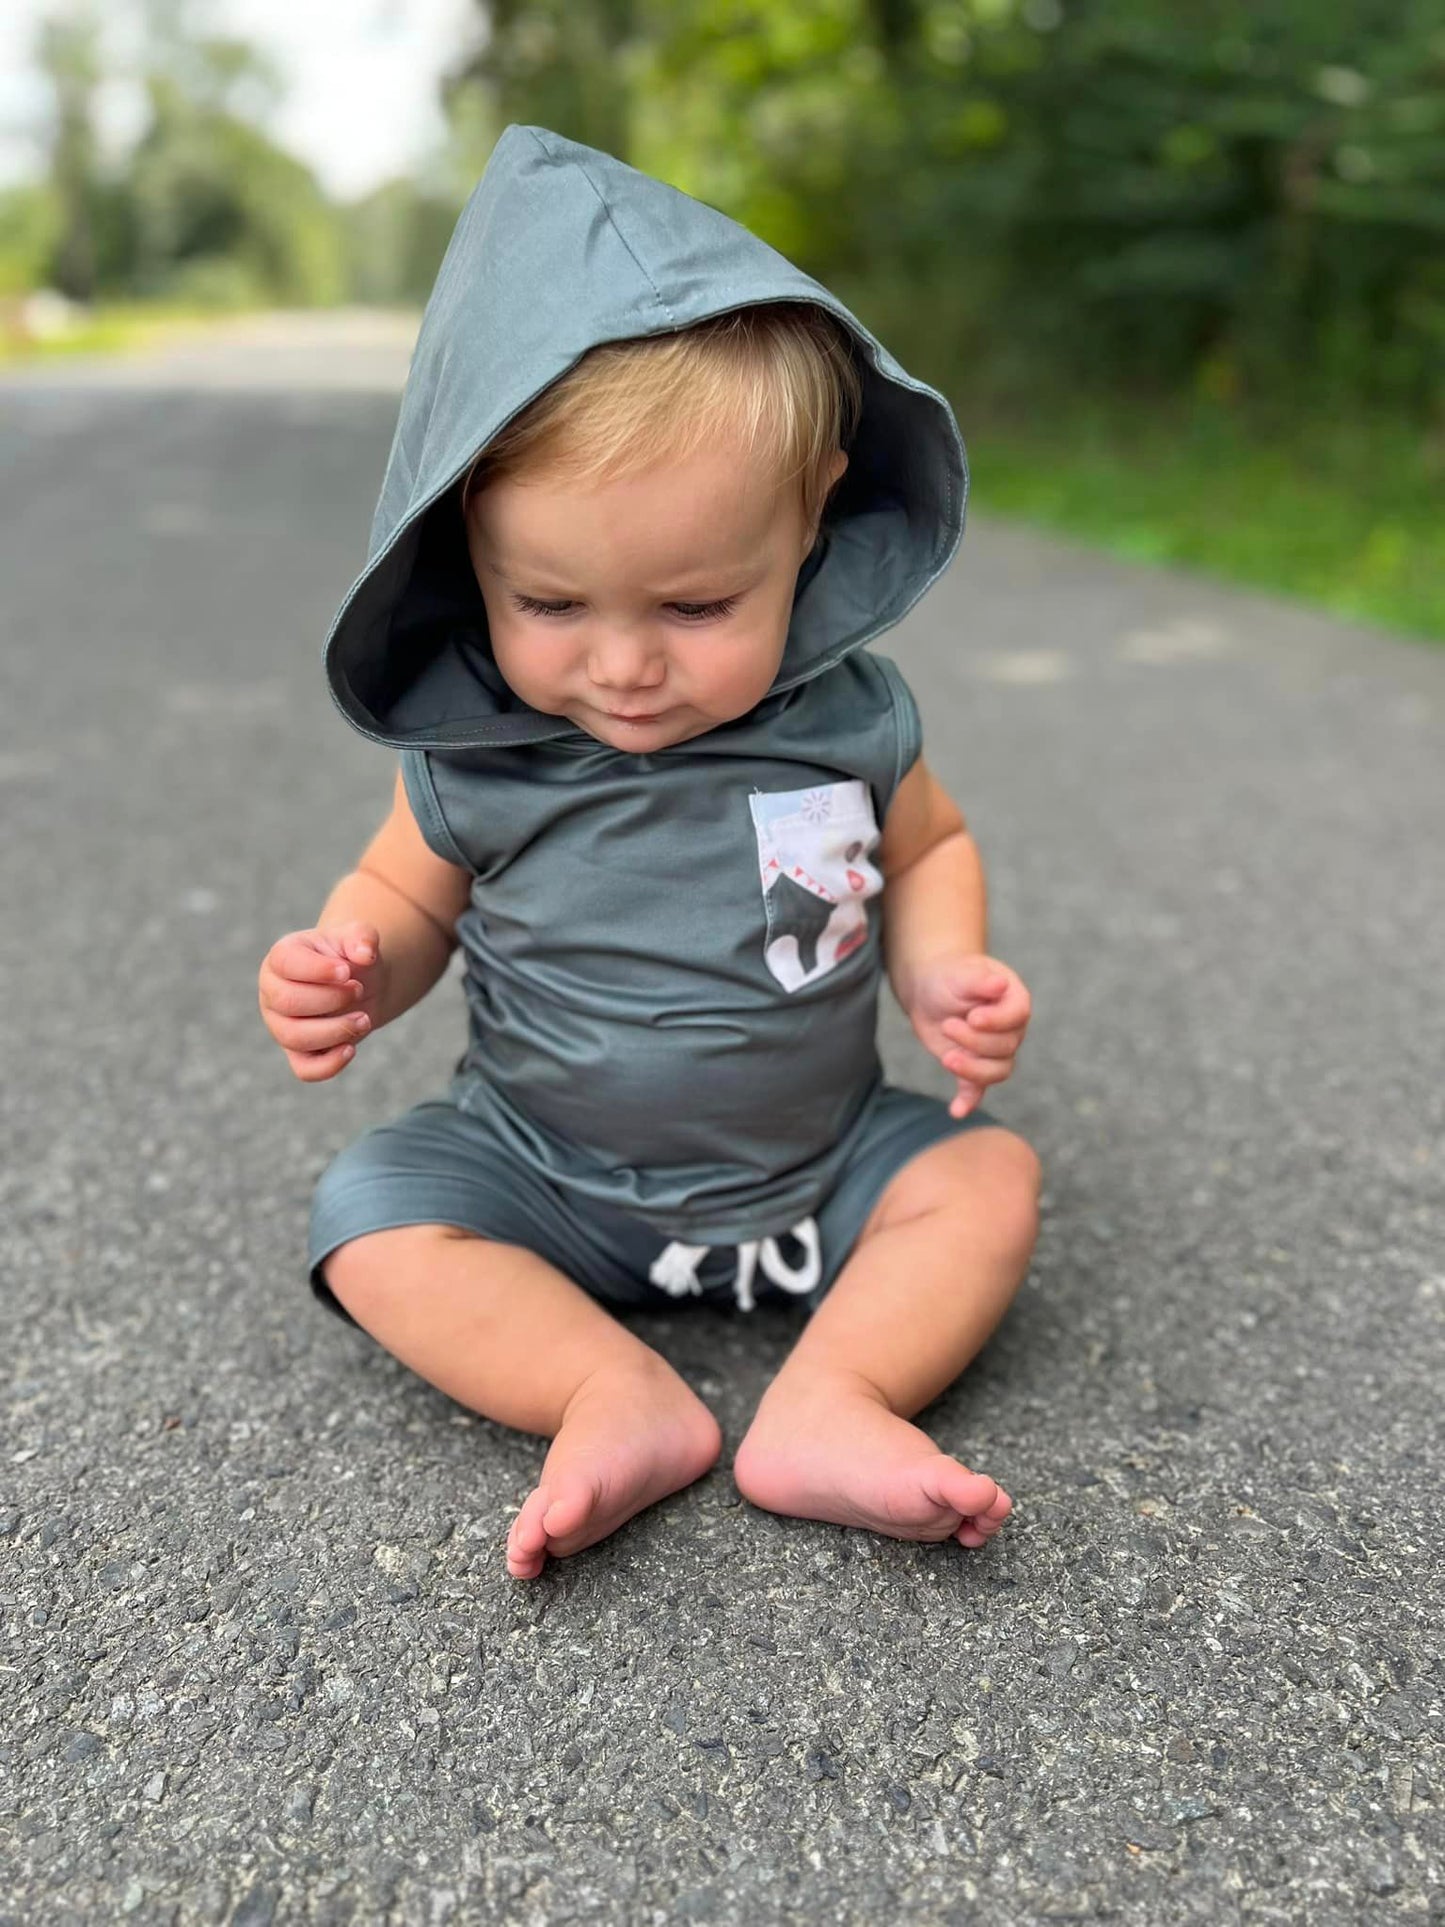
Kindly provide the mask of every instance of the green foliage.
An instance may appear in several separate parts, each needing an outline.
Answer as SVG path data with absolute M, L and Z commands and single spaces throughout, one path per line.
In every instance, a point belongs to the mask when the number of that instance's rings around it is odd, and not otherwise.
M 62 219 L 58 197 L 50 185 L 26 185 L 0 192 L 0 296 L 14 296 L 38 286 L 54 253 Z
M 1305 421 L 1266 433 L 1217 404 L 1197 402 L 1130 410 L 1116 402 L 1075 405 L 1044 415 L 986 412 L 969 426 L 972 511 L 1018 516 L 1098 545 L 1134 561 L 1202 567 L 1238 581 L 1301 596 L 1337 613 L 1445 642 L 1445 549 L 1439 538 L 1445 451 L 1394 416 L 1362 413 Z
M 54 97 L 53 138 L 42 210 L 16 206 L 0 224 L 0 275 L 54 286 L 76 299 L 136 297 L 214 308 L 266 300 L 302 304 L 333 302 L 345 292 L 343 244 L 338 220 L 306 167 L 274 145 L 255 124 L 279 92 L 279 82 L 269 63 L 244 42 L 190 33 L 187 0 L 148 0 L 143 69 L 150 112 L 144 134 L 119 170 L 101 167 L 94 136 L 95 96 L 106 75 L 97 15 L 84 3 L 45 22 L 35 50 Z
M 351 299 L 369 303 L 424 305 L 456 219 L 458 208 L 453 199 L 424 191 L 409 180 L 393 180 L 342 210 L 346 282 Z
M 606 151 L 622 155 L 627 149 L 631 92 L 623 54 L 635 26 L 636 0 L 488 0 L 483 10 L 488 23 L 487 43 L 460 77 L 456 89 L 481 88 L 492 102 L 498 127 L 519 120 L 544 124 Z
M 92 104 L 101 75 L 99 28 L 92 14 L 84 12 L 73 17 L 55 16 L 42 22 L 36 45 L 40 64 L 55 93 L 55 119 L 49 184 L 58 216 L 49 266 L 51 283 L 71 299 L 86 300 L 94 293 L 96 278 L 94 218 L 98 186 Z
M 736 216 L 824 280 L 844 275 L 896 283 L 920 327 L 932 327 L 912 289 L 940 302 L 953 348 L 1003 389 L 1035 395 L 1041 378 L 1061 388 L 1249 397 L 1333 407 L 1342 399 L 1445 410 L 1445 13 L 1428 0 L 1197 0 L 1185 9 L 1163 0 L 788 0 L 493 0 L 490 43 L 463 80 L 488 95 L 499 121 L 536 120 L 615 152 Z
M 343 249 L 336 221 L 308 169 L 216 101 L 186 93 L 170 75 L 158 75 L 150 83 L 151 122 L 132 159 L 128 184 L 135 215 L 134 251 L 126 290 L 167 299 L 206 301 L 221 305 L 268 299 L 297 304 L 334 302 L 343 290 Z
M 633 86 L 632 158 L 639 167 L 728 212 L 801 265 L 819 273 L 866 265 L 869 231 L 858 215 L 885 192 L 881 167 L 905 138 L 905 101 L 890 80 L 886 57 L 868 36 L 859 0 L 798 0 L 784 8 L 759 0 L 704 0 L 689 9 L 639 8 L 661 30 L 633 42 L 627 67 Z
M 1377 0 L 1209 0 L 1178 10 L 1151 0 L 1073 0 L 1027 62 L 1018 58 L 1018 20 L 976 40 L 972 67 L 1007 114 L 1011 133 L 987 161 L 938 174 L 926 217 L 940 230 L 974 234 L 1005 267 L 998 293 L 1007 304 L 1015 365 L 1050 363 L 1113 385 L 1175 387 L 1194 381 L 1217 391 L 1336 405 L 1342 393 L 1419 408 L 1444 404 L 1439 236 L 1445 226 L 1445 22 L 1435 5 L 1386 5 Z M 918 97 L 932 102 L 938 90 L 927 78 Z

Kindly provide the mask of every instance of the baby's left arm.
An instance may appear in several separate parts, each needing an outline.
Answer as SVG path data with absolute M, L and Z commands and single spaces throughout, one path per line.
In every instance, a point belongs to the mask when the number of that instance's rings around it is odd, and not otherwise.
M 884 958 L 894 993 L 922 1042 L 959 1081 L 949 1111 L 961 1119 L 979 1104 L 987 1086 L 1007 1079 L 1030 1017 L 1031 1001 L 1027 989 L 1010 967 L 987 955 L 987 899 L 982 860 L 959 809 L 919 757 L 897 789 L 882 830 L 877 862 L 886 880 L 882 898 Z

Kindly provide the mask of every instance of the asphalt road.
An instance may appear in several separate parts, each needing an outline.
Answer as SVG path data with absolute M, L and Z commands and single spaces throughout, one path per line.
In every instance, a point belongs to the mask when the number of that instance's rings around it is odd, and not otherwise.
M 0 1927 L 193 1923 L 910 1922 L 1317 1923 L 1445 1919 L 1441 1446 L 1445 1221 L 1445 653 L 1182 575 L 1132 568 L 987 521 L 988 475 L 952 571 L 886 642 L 920 693 L 930 759 L 961 802 L 991 867 L 994 948 L 1030 983 L 1037 1013 L 1015 1078 L 990 1101 L 1043 1155 L 1045 1220 L 1032 1273 L 985 1356 L 925 1419 L 940 1441 L 1006 1484 L 1017 1513 L 986 1552 L 919 1546 L 753 1511 L 719 1470 L 531 1586 L 506 1578 L 500 1541 L 544 1448 L 472 1417 L 312 1302 L 302 1271 L 310 1187 L 340 1144 L 443 1085 L 464 1034 L 454 977 L 323 1087 L 296 1084 L 256 1015 L 256 967 L 277 934 L 308 923 L 387 807 L 393 764 L 333 711 L 319 668 L 329 618 L 360 566 L 406 354 L 394 325 L 269 325 L 159 361 L 11 377 L 0 388 L 0 984 L 0 1247 L 5 1430 L 0 1489 Z M 797 1315 L 692 1312 L 638 1322 L 716 1409 L 734 1446 Z M 892 1074 L 947 1090 L 890 1008 L 884 1034 Z

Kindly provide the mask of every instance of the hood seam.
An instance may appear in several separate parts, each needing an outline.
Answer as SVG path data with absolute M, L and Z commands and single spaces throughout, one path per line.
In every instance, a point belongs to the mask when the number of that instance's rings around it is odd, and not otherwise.
M 647 282 L 655 303 L 666 317 L 670 328 L 676 328 L 677 324 L 671 309 L 664 300 L 651 273 L 638 256 L 636 250 L 619 225 L 614 212 L 585 164 L 579 161 L 574 163 L 579 173 L 591 189 L 609 224 L 634 265 Z M 554 154 L 535 129 L 529 129 L 536 144 L 554 167 L 563 165 L 563 157 Z

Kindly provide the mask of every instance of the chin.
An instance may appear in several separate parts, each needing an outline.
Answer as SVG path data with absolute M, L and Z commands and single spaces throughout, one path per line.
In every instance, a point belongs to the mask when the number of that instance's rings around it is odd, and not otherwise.
M 672 719 L 643 725 L 631 725 L 609 718 L 604 725 L 608 733 L 604 736 L 599 735 L 599 727 L 594 724 L 585 725 L 590 732 L 613 747 L 641 752 L 660 745 L 676 742 L 693 732 L 686 725 Z

